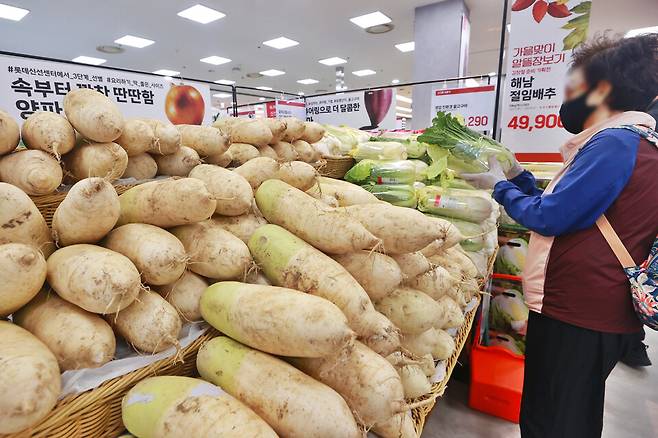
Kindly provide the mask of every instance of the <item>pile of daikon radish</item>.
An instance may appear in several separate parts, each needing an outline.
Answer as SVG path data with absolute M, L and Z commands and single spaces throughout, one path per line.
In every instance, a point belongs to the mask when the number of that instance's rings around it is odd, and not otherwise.
M 45 195 L 55 192 L 62 183 L 72 184 L 84 178 L 98 176 L 110 181 L 122 178 L 151 179 L 158 175 L 173 176 L 187 176 L 195 166 L 202 163 L 215 164 L 224 167 L 237 167 L 252 159 L 259 158 L 260 165 L 279 170 L 286 175 L 302 169 L 308 173 L 310 167 L 301 163 L 316 163 L 321 155 L 310 143 L 317 143 L 326 133 L 321 125 L 292 118 L 251 120 L 234 118 L 218 120 L 213 126 L 173 125 L 154 119 L 125 119 L 114 104 L 102 94 L 90 89 L 80 89 L 68 93 L 64 100 L 64 116 L 51 112 L 35 112 L 20 126 L 5 111 L 0 111 L 0 181 L 15 185 L 31 196 Z M 102 119 L 103 129 L 98 129 L 98 122 Z M 19 147 L 21 137 L 23 145 Z
M 196 364 L 203 381 L 181 377 L 155 377 L 139 383 L 123 399 L 123 421 L 134 436 L 242 437 L 247 436 L 358 437 L 368 429 L 383 437 L 416 437 L 410 413 L 411 400 L 429 392 L 435 361 L 450 357 L 455 343 L 446 330 L 463 324 L 463 308 L 478 291 L 475 268 L 459 249 L 461 235 L 451 223 L 378 201 L 371 193 L 349 183 L 322 178 L 304 168 L 267 167 L 257 156 L 231 171 L 214 164 L 195 164 L 187 177 L 140 183 L 119 196 L 106 178 L 87 177 L 74 184 L 57 210 L 50 230 L 32 200 L 15 185 L 0 184 L 0 316 L 12 315 L 13 322 L 0 322 L 0 433 L 17 433 L 41 421 L 55 405 L 60 391 L 60 371 L 102 366 L 113 358 L 117 334 L 146 355 L 177 346 L 182 323 L 204 319 L 224 334 L 203 345 Z M 76 130 L 88 139 L 112 129 L 106 118 L 68 116 Z M 243 123 L 228 119 L 224 130 L 235 140 Z

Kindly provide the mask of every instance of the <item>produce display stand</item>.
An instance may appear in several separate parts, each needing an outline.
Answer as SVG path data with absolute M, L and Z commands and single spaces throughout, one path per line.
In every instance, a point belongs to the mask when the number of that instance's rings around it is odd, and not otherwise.
M 465 314 L 464 321 L 455 338 L 455 350 L 451 356 L 446 362 L 446 369 L 445 376 L 441 381 L 434 384 L 430 393 L 418 399 L 413 400 L 411 404 L 418 407 L 412 408 L 412 415 L 414 422 L 416 431 L 419 437 L 421 436 L 426 420 L 429 415 L 436 404 L 438 398 L 442 396 L 447 386 L 453 371 L 458 362 L 458 359 L 466 343 L 475 320 L 481 299 L 478 295 L 476 304 L 470 311 Z M 495 252 L 489 260 L 488 273 L 480 283 L 480 289 L 483 294 L 493 271 L 494 262 L 497 257 Z
M 76 438 L 99 437 L 116 437 L 125 429 L 121 417 L 121 402 L 124 395 L 137 383 L 145 378 L 157 376 L 196 376 L 196 356 L 199 349 L 204 343 L 218 334 L 213 329 L 209 329 L 189 345 L 173 356 L 153 363 L 147 366 L 124 375 L 107 381 L 96 388 L 76 395 L 67 396 L 59 401 L 51 412 L 43 421 L 31 428 L 16 434 L 0 435 L 0 438 Z

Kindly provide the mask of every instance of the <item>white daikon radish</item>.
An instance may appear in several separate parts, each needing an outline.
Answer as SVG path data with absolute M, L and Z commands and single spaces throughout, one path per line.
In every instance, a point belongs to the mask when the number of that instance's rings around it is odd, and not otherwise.
M 62 169 L 59 163 L 53 156 L 46 152 L 41 150 L 20 150 L 4 156 L 0 158 L 0 180 L 15 185 L 29 195 L 35 196 L 46 195 L 55 192 L 62 182 L 63 174 Z
M 140 119 L 127 119 L 125 123 L 121 136 L 116 141 L 126 152 L 129 157 L 145 153 L 150 150 L 152 150 L 156 142 L 155 134 L 150 124 Z
M 0 110 L 0 156 L 15 150 L 20 141 L 21 135 L 20 129 L 14 118 L 4 111 Z
M 7 434 L 17 433 L 36 425 L 46 417 L 55 405 L 60 393 L 61 384 L 60 371 L 55 356 L 38 338 L 22 328 L 8 321 L 0 321 L 0 377 L 0 434 Z
M 348 254 L 333 256 L 334 260 L 341 264 L 357 281 L 365 290 L 374 302 L 390 294 L 393 290 L 399 286 L 402 280 L 402 274 L 395 260 L 383 254 L 369 251 L 359 251 L 357 252 Z
M 116 332 L 134 347 L 145 353 L 153 354 L 174 346 L 178 347 L 178 336 L 183 324 L 175 308 L 157 293 L 145 290 L 141 290 L 138 296 L 132 304 L 115 314 L 106 315 L 107 321 L 115 328 Z
M 182 243 L 173 235 L 167 231 L 152 225 L 135 223 L 121 226 L 111 231 L 103 241 L 103 246 L 126 256 L 133 262 L 141 274 L 145 283 L 155 285 L 163 285 L 172 283 L 177 280 L 183 275 L 188 259 Z
M 111 328 L 100 316 L 86 311 L 58 297 L 54 292 L 42 291 L 28 304 L 13 315 L 13 321 L 33 334 L 38 338 L 52 351 L 56 357 L 61 371 L 99 367 L 110 361 L 114 356 L 116 344 L 115 336 Z
M 308 376 L 287 363 L 265 353 L 251 349 L 229 338 L 221 336 L 210 340 L 201 347 L 197 356 L 197 368 L 202 378 L 219 386 L 254 410 L 257 414 L 272 426 L 280 436 L 299 438 L 361 438 L 363 433 L 358 427 L 348 406 L 340 395 L 327 386 Z
M 252 159 L 233 170 L 246 179 L 254 191 L 267 179 L 277 178 L 280 165 L 277 160 L 267 157 L 258 157 Z
M 47 111 L 37 111 L 29 116 L 23 124 L 21 130 L 21 134 L 23 142 L 28 149 L 33 149 L 45 151 L 55 156 L 57 159 L 72 150 L 76 141 L 74 129 L 65 117 L 56 113 Z
M 65 246 L 78 243 L 95 243 L 101 240 L 115 226 L 120 214 L 119 198 L 113 186 L 103 178 L 95 177 L 81 180 L 70 189 L 65 198 L 56 209 L 52 221 L 53 236 L 60 246 Z
M 408 288 L 398 288 L 389 295 L 375 303 L 375 308 L 389 318 L 403 333 L 418 334 L 423 332 L 432 327 L 436 327 L 441 328 L 442 314 L 442 309 L 437 302 L 423 292 Z
M 153 289 L 169 302 L 179 313 L 182 319 L 186 322 L 202 321 L 200 306 L 200 300 L 203 293 L 208 286 L 208 281 L 202 277 L 188 270 L 184 273 L 182 277 L 170 284 L 161 286 L 155 286 Z
M 206 164 L 200 164 L 193 169 L 189 174 L 190 178 L 197 179 L 204 182 L 208 190 L 216 201 L 215 213 L 227 216 L 238 216 L 247 213 L 251 207 L 253 196 L 253 191 L 248 181 L 239 174 L 217 166 Z
M 96 142 L 103 143 L 112 142 L 121 136 L 124 125 L 124 119 L 116 104 L 105 95 L 92 89 L 84 88 L 80 88 L 68 92 L 64 98 L 63 102 L 64 110 L 66 117 L 73 127 L 85 138 Z
M 84 244 L 76 244 L 59 249 L 47 259 L 48 272 L 47 277 L 48 282 L 60 297 L 90 312 L 104 314 L 120 311 L 130 305 L 136 298 L 141 288 L 139 271 L 129 259 L 121 254 L 99 246 Z
M 245 405 L 216 386 L 202 380 L 179 376 L 159 376 L 144 379 L 137 383 L 124 397 L 122 403 L 122 420 L 127 429 L 136 436 L 142 438 L 178 438 L 182 437 L 199 438 L 277 438 L 276 434 L 267 423 Z
M 198 165 L 202 163 L 199 154 L 193 149 L 186 146 L 181 146 L 175 153 L 162 156 L 156 156 L 155 160 L 157 164 L 157 174 L 162 175 L 179 176 L 184 177 L 188 176 L 191 170 Z
M 248 213 L 240 216 L 221 216 L 217 215 L 212 218 L 212 222 L 217 225 L 226 230 L 247 244 L 255 230 L 262 226 L 267 224 L 267 221 L 260 215 L 253 213 Z
M 127 166 L 121 178 L 133 178 L 139 181 L 147 179 L 151 179 L 155 177 L 158 171 L 158 166 L 155 159 L 149 153 L 143 153 L 137 155 L 129 156 Z
M 0 317 L 4 317 L 16 311 L 30 301 L 39 291 L 43 285 L 46 278 L 46 262 L 42 253 L 32 246 L 20 243 L 7 243 L 0 245 L 0 286 Z

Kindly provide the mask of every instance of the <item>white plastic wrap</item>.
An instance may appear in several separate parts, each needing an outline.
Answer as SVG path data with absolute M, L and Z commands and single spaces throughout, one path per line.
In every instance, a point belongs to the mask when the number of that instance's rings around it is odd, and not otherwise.
M 173 347 L 164 351 L 151 355 L 140 354 L 124 341 L 118 338 L 115 359 L 100 367 L 65 371 L 62 375 L 62 390 L 59 398 L 72 394 L 78 394 L 97 387 L 106 381 L 126 374 L 151 364 L 159 360 L 174 356 L 177 350 Z M 180 348 L 185 348 L 200 336 L 208 326 L 205 322 L 197 322 L 184 325 L 179 336 Z

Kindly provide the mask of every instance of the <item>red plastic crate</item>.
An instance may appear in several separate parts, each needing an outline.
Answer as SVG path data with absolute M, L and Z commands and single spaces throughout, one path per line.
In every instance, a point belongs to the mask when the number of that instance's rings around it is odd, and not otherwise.
M 515 423 L 519 422 L 521 399 L 523 385 L 524 363 L 524 356 L 516 354 L 502 347 L 480 345 L 480 335 L 481 319 L 477 326 L 471 356 L 471 381 L 469 399 L 469 407 L 496 416 Z

